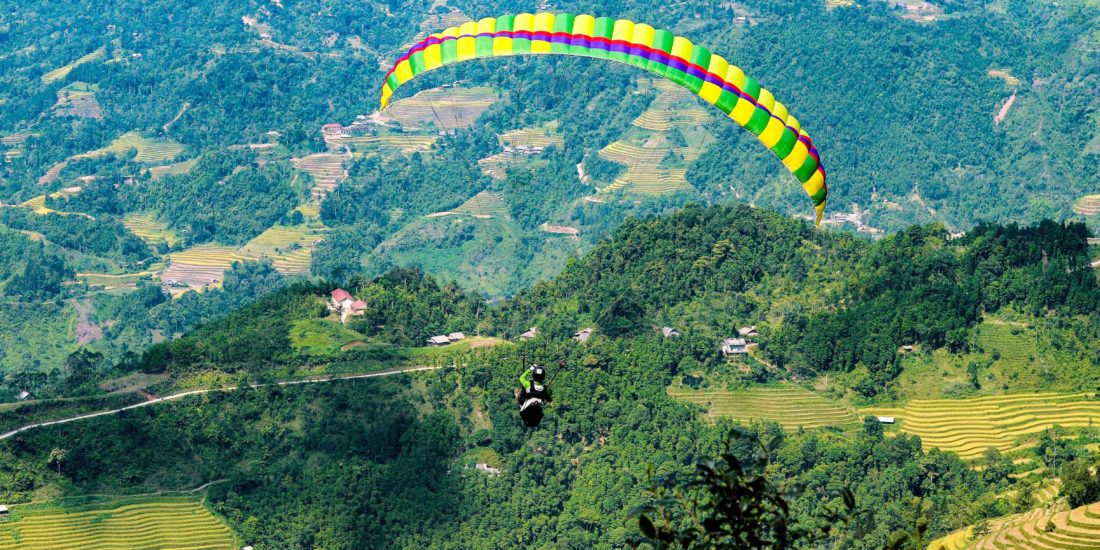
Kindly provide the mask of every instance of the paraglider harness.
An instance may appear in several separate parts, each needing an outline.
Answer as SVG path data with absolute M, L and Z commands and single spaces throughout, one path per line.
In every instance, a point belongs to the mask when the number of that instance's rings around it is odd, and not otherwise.
M 549 382 L 543 385 L 542 381 L 545 375 L 544 368 L 536 364 L 526 369 L 526 355 L 524 355 L 524 370 L 520 377 L 521 388 L 516 393 L 520 415 L 526 426 L 531 427 L 537 427 L 541 422 L 543 415 L 543 409 L 546 403 L 552 400 L 549 387 L 567 364 L 565 360 L 561 361 L 559 370 Z

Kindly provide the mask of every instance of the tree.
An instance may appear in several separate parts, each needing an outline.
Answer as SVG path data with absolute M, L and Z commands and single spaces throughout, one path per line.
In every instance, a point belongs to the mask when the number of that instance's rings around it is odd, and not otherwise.
M 720 461 L 697 464 L 694 474 L 689 480 L 681 482 L 669 477 L 653 479 L 650 465 L 651 487 L 647 490 L 652 502 L 633 509 L 630 515 L 637 517 L 642 540 L 659 549 L 675 547 L 729 549 L 754 548 L 787 548 L 811 544 L 828 534 L 832 526 L 846 519 L 855 509 L 854 495 L 847 489 L 841 491 L 845 511 L 827 510 L 821 530 L 811 530 L 797 526 L 791 513 L 788 497 L 797 494 L 798 488 L 782 488 L 766 477 L 765 471 L 770 453 L 778 447 L 781 438 L 775 437 L 764 446 L 758 438 L 738 427 L 729 432 Z M 755 448 L 747 457 L 738 457 L 734 450 L 734 440 L 749 440 Z
M 49 454 L 48 464 L 56 466 L 59 475 L 61 472 L 62 462 L 66 460 L 69 453 L 68 449 L 58 448 L 52 448 Z

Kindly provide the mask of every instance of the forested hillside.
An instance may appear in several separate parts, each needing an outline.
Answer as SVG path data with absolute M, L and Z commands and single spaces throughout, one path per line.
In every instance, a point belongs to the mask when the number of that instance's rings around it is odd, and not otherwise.
M 292 285 L 89 379 L 133 373 L 164 377 L 157 390 L 370 370 L 411 363 L 449 367 L 427 374 L 215 393 L 131 412 L 21 433 L 0 444 L 1 499 L 17 503 L 51 490 L 66 494 L 184 489 L 222 478 L 206 491 L 213 511 L 226 518 L 237 536 L 258 548 L 422 546 L 505 546 L 622 547 L 644 536 L 627 511 L 650 501 L 647 468 L 660 478 L 686 479 L 696 462 L 716 457 L 733 422 L 746 418 L 766 447 L 741 439 L 732 450 L 747 466 L 759 459 L 790 500 L 792 524 L 820 534 L 825 545 L 880 549 L 893 540 L 930 539 L 1038 506 L 1088 503 L 1100 484 L 1087 468 L 1095 462 L 1095 371 L 1100 337 L 1095 314 L 1100 295 L 1081 224 L 984 225 L 957 239 L 937 225 L 918 226 L 873 243 L 751 207 L 688 207 L 671 215 L 631 220 L 560 275 L 498 305 L 412 269 L 351 281 L 350 293 L 374 304 L 369 314 L 343 325 L 324 305 L 332 286 Z M 928 414 L 948 415 L 951 402 L 973 413 L 996 397 L 1008 407 L 1041 388 L 1031 399 L 1061 400 L 1090 424 L 1035 417 L 1036 430 L 1015 432 L 1019 446 L 955 455 L 934 429 L 918 438 L 920 400 L 899 428 L 855 415 L 911 399 L 910 377 L 922 376 L 924 360 L 947 365 L 966 358 L 978 367 L 953 395 L 978 401 L 945 400 Z M 512 393 L 523 355 L 556 371 L 566 362 L 541 428 L 527 431 L 517 419 Z M 513 339 L 533 325 L 539 329 L 535 340 L 415 349 L 429 335 L 461 332 Z M 718 344 L 747 324 L 755 326 L 754 350 L 740 358 L 722 357 Z M 792 401 L 771 397 L 756 411 L 727 410 L 723 395 L 757 395 L 787 393 Z M 822 535 L 847 488 L 860 512 Z M 1064 361 L 1067 366 L 1032 378 L 1023 352 L 1033 362 Z M 1004 348 L 1025 326 L 1031 353 Z M 585 326 L 596 330 L 585 344 L 570 338 Z M 1004 327 L 1004 334 L 990 341 L 991 327 Z M 663 337 L 662 325 L 683 334 Z

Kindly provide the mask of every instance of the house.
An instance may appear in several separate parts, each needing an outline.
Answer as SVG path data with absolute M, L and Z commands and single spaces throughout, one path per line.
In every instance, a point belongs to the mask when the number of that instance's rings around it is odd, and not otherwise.
M 341 124 L 335 123 L 330 123 L 322 126 L 322 133 L 326 135 L 335 135 L 343 133 L 343 128 Z
M 351 315 L 360 316 L 366 314 L 367 305 L 365 301 L 359 300 L 355 300 L 349 307 Z
M 727 338 L 722 341 L 722 346 L 721 350 L 724 356 L 739 355 L 747 354 L 747 344 L 744 338 Z
M 477 470 L 485 472 L 492 475 L 498 474 L 502 471 L 498 468 L 492 467 L 485 463 L 476 463 L 475 467 Z
M 913 353 L 914 349 L 914 345 L 904 345 L 898 350 L 902 353 L 908 354 Z
M 876 416 L 877 420 L 881 423 L 886 424 L 894 424 L 895 422 L 895 417 L 889 416 Z
M 436 347 L 445 346 L 451 343 L 451 340 L 446 336 L 440 335 L 428 338 L 428 345 Z
M 529 340 L 535 338 L 537 334 L 537 328 L 532 326 L 529 330 L 521 334 L 520 337 L 521 340 Z
M 454 332 L 446 335 L 450 342 L 456 342 L 465 339 L 464 333 L 460 332 Z
M 670 337 L 681 336 L 681 333 L 675 329 L 671 327 L 666 326 L 661 329 L 662 335 L 666 338 Z
M 9 511 L 8 507 L 5 505 L 0 505 L 0 515 L 6 515 L 10 512 Z
M 757 336 L 756 325 L 751 325 L 753 326 L 749 326 L 741 327 L 738 331 L 740 336 L 745 337 L 753 337 Z
M 593 328 L 586 328 L 577 332 L 573 335 L 573 339 L 577 341 L 582 343 L 587 342 L 590 338 L 593 332 Z
M 17 399 L 20 400 L 24 400 L 28 398 L 30 394 L 27 391 L 23 390 L 25 391 L 20 391 L 17 395 Z
M 352 295 L 347 291 L 341 288 L 337 288 L 331 292 L 331 299 L 329 305 L 329 309 L 334 311 L 338 310 L 342 310 L 346 307 L 350 306 L 354 301 Z

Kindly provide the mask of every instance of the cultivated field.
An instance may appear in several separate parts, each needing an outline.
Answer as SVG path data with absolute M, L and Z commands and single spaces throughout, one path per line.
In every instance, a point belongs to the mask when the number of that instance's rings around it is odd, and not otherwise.
M 1046 509 L 1040 508 L 999 523 L 991 522 L 989 533 L 963 545 L 958 545 L 953 548 L 993 549 L 1046 550 L 1084 550 L 1100 548 L 1100 502 L 1069 510 L 1055 513 Z
M 675 399 L 702 406 L 710 417 L 728 417 L 743 422 L 761 421 L 765 420 L 779 423 L 784 429 L 813 428 L 828 426 L 844 426 L 857 424 L 858 420 L 855 410 L 843 403 L 830 400 L 793 384 L 769 387 L 760 387 L 747 390 L 731 391 L 717 388 L 697 389 L 680 386 L 669 387 L 668 394 Z
M 347 155 L 335 153 L 318 153 L 299 159 L 292 159 L 295 167 L 308 173 L 313 177 L 314 186 L 311 190 L 313 197 L 319 201 L 332 191 L 349 176 L 344 164 Z
M 109 154 L 124 155 L 132 149 L 136 150 L 137 154 L 134 160 L 141 163 L 157 164 L 171 161 L 183 151 L 184 146 L 170 139 L 164 140 L 153 140 L 145 138 L 135 131 L 131 131 L 120 136 L 105 147 L 94 151 L 77 155 L 72 158 L 89 158 L 103 156 Z
M 123 220 L 124 226 L 137 236 L 149 243 L 165 242 L 170 246 L 174 245 L 178 240 L 178 236 L 172 230 L 168 228 L 167 224 L 156 219 L 155 214 L 151 213 L 130 213 L 125 216 Z
M 1074 213 L 1085 216 L 1095 216 L 1100 213 L 1100 194 L 1085 196 L 1077 200 L 1072 209 Z
M 971 460 L 979 458 L 988 448 L 995 448 L 1004 453 L 1026 449 L 1029 445 L 1024 441 L 1057 424 L 1067 428 L 1100 426 L 1100 401 L 1090 393 L 1048 393 L 1015 394 L 958 399 L 913 400 L 901 408 L 872 408 L 860 410 L 861 415 L 892 416 L 898 420 L 898 429 L 911 434 L 919 435 L 925 448 L 937 448 L 958 453 L 963 459 Z
M 276 269 L 285 275 L 300 274 L 308 274 L 310 269 L 312 247 L 323 235 L 319 228 L 311 227 L 308 223 L 295 226 L 273 226 L 240 248 L 236 253 L 239 257 L 258 260 L 264 257 L 270 258 Z
M 188 173 L 197 163 L 197 158 L 177 163 L 161 166 L 156 166 L 149 168 L 150 175 L 154 180 L 158 180 L 168 175 L 176 175 Z
M 558 132 L 559 122 L 555 120 L 536 128 L 526 128 L 510 131 L 500 135 L 498 139 L 502 147 L 517 147 L 521 146 L 534 147 L 547 147 L 554 146 L 560 148 L 564 146 L 564 141 Z
M 41 76 L 41 82 L 44 84 L 49 84 L 56 81 L 64 79 L 74 68 L 82 64 L 102 58 L 106 55 L 106 47 L 100 47 L 100 48 L 84 56 L 69 64 L 50 71 Z
M 234 550 L 239 547 L 231 530 L 194 497 L 135 497 L 76 506 L 38 506 L 34 505 L 14 506 L 9 518 L 0 521 L 0 550 L 53 550 L 66 549 L 109 550 L 131 548 L 180 548 L 214 550 L 219 549 Z
M 343 136 L 325 139 L 332 146 L 342 147 L 346 146 L 352 148 L 356 157 L 376 155 L 409 154 L 417 152 L 429 152 L 439 136 L 435 135 L 421 135 L 398 133 L 390 134 L 366 136 Z
M 187 290 L 198 289 L 221 282 L 225 272 L 233 262 L 242 260 L 234 248 L 208 244 L 198 246 L 179 252 L 170 254 L 170 266 L 161 273 L 161 281 L 169 285 L 177 284 L 186 286 L 170 286 L 169 291 L 174 295 L 181 294 Z
M 452 212 L 482 217 L 488 217 L 509 218 L 508 208 L 500 194 L 487 191 L 482 191 L 477 194 L 458 207 L 452 210 Z
M 629 192 L 647 194 L 666 194 L 692 188 L 686 179 L 687 163 L 697 160 L 703 149 L 713 139 L 702 128 L 713 119 L 713 115 L 701 106 L 691 94 L 674 83 L 663 80 L 643 80 L 640 84 L 654 87 L 658 94 L 648 109 L 632 122 L 636 129 L 621 140 L 611 143 L 599 152 L 600 157 L 626 166 L 627 170 L 600 191 L 625 190 Z M 675 129 L 683 138 L 680 145 L 670 142 L 670 132 Z
M 90 118 L 99 120 L 103 118 L 102 110 L 95 96 L 96 87 L 82 82 L 75 82 L 57 92 L 58 101 L 54 106 L 55 113 L 60 116 L 71 116 L 79 118 Z
M 1008 70 L 996 69 L 991 69 L 987 71 L 988 76 L 1000 79 L 1010 86 L 1018 86 L 1022 83 L 1019 78 L 1012 76 Z
M 436 129 L 451 130 L 467 127 L 496 101 L 495 91 L 490 87 L 479 87 L 463 88 L 449 87 L 429 89 L 419 92 L 413 96 L 393 102 L 383 113 L 385 117 L 397 121 L 405 128 L 418 128 L 425 124 L 432 124 Z

